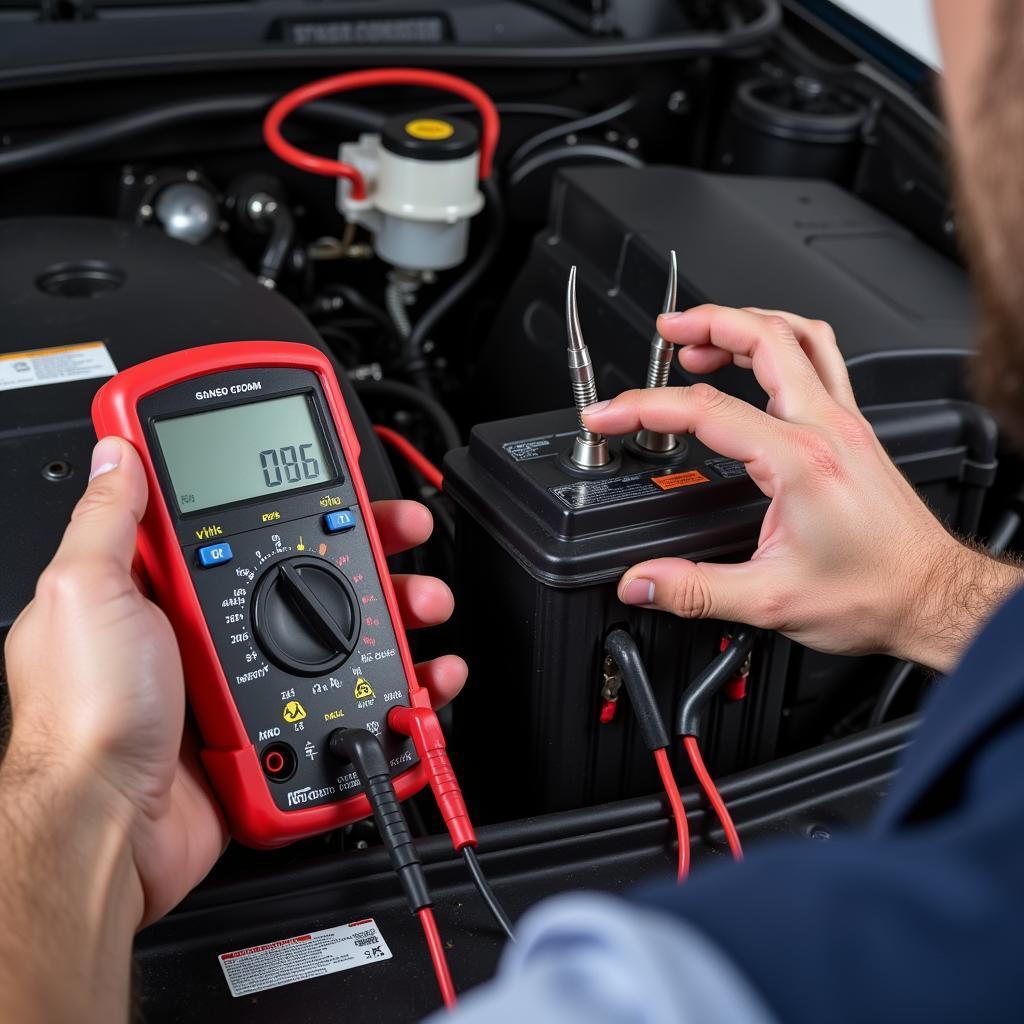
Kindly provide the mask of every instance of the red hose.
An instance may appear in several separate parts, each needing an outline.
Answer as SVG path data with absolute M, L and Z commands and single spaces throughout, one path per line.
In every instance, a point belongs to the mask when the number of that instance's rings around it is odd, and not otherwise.
M 353 199 L 362 200 L 366 198 L 365 182 L 360 172 L 352 165 L 333 159 L 318 156 L 301 149 L 286 141 L 281 134 L 281 126 L 286 117 L 305 104 L 329 96 L 361 88 L 388 85 L 407 85 L 429 87 L 456 94 L 474 105 L 481 115 L 480 179 L 489 178 L 500 131 L 500 120 L 494 103 L 484 91 L 465 79 L 442 72 L 409 68 L 379 68 L 336 75 L 312 82 L 291 91 L 274 103 L 264 118 L 263 135 L 268 146 L 280 159 L 310 173 L 331 177 L 340 177 L 351 182 Z
M 722 826 L 730 849 L 735 860 L 740 862 L 743 858 L 742 847 L 738 833 L 730 814 L 707 769 L 694 736 L 683 736 L 683 742 L 694 771 L 703 790 Z
M 386 426 L 374 425 L 374 431 L 380 439 L 396 451 L 434 487 L 439 491 L 443 489 L 443 475 L 439 468 L 435 465 L 404 437 L 396 431 Z
M 681 883 L 687 878 L 689 870 L 690 850 L 688 824 L 684 807 L 678 786 L 672 773 L 665 748 L 659 748 L 652 751 L 669 802 L 676 827 L 678 844 L 677 871 L 677 880 Z
M 428 947 L 432 963 L 444 1004 L 450 1010 L 454 1010 L 457 1000 L 456 992 L 447 962 L 445 951 L 432 911 L 431 907 L 423 907 L 418 913 Z

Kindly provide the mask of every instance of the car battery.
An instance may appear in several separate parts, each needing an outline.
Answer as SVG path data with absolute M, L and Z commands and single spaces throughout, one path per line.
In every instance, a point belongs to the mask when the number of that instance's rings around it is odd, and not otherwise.
M 600 720 L 608 682 L 603 640 L 611 629 L 623 627 L 637 639 L 666 723 L 684 689 L 719 651 L 728 623 L 684 620 L 660 611 L 625 606 L 617 600 L 616 585 L 627 566 L 652 557 L 679 556 L 694 560 L 743 560 L 754 551 L 768 502 L 737 462 L 720 457 L 689 436 L 671 456 L 646 455 L 631 440 L 609 439 L 610 463 L 600 471 L 579 471 L 568 458 L 578 426 L 575 410 L 567 409 L 477 425 L 467 447 L 448 453 L 444 488 L 456 504 L 456 612 L 460 649 L 470 665 L 470 681 L 454 707 L 454 751 L 477 770 L 466 775 L 479 820 L 495 820 L 591 805 L 656 791 L 658 776 L 623 693 L 611 722 Z M 776 634 L 763 633 L 753 651 L 746 695 L 719 693 L 707 711 L 700 740 L 711 771 L 725 775 L 778 757 L 782 743 L 799 748 L 789 724 L 793 715 L 827 703 L 844 676 L 831 662 L 857 662 L 814 654 Z M 866 411 L 882 442 L 939 515 L 963 531 L 975 528 L 985 492 L 995 474 L 996 429 L 987 414 L 969 403 L 939 401 L 880 407 Z M 678 778 L 687 778 L 680 743 L 669 749 Z M 479 771 L 486 763 L 502 766 L 493 772 Z

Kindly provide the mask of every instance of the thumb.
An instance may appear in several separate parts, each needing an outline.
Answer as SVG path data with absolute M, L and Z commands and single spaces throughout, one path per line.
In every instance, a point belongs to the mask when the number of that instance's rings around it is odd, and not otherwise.
M 696 563 L 682 558 L 660 558 L 633 566 L 623 577 L 618 586 L 619 600 L 628 605 L 640 605 L 665 610 L 684 618 L 711 618 L 760 625 L 756 620 L 760 594 L 766 584 L 762 567 L 752 562 L 736 564 Z
M 99 441 L 93 451 L 89 483 L 84 494 L 77 504 L 58 550 L 55 561 L 80 560 L 111 560 L 128 572 L 130 568 L 135 548 L 137 526 L 146 507 L 148 492 L 144 470 L 138 455 L 130 443 L 121 438 L 110 436 Z

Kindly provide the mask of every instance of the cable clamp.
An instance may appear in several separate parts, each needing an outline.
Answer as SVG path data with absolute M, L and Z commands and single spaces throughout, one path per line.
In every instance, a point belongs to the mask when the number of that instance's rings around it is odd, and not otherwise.
M 617 662 L 610 655 L 606 655 L 603 664 L 603 673 L 601 695 L 602 701 L 599 718 L 601 724 L 607 724 L 613 721 L 617 710 L 619 695 L 623 682 L 622 674 Z

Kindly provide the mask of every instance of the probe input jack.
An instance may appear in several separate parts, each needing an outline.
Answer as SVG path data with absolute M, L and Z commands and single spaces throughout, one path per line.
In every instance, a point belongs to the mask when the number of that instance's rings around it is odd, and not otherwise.
M 290 780 L 297 770 L 297 756 L 294 750 L 288 743 L 277 742 L 265 747 L 260 756 L 260 761 L 263 772 L 273 782 L 282 783 Z

